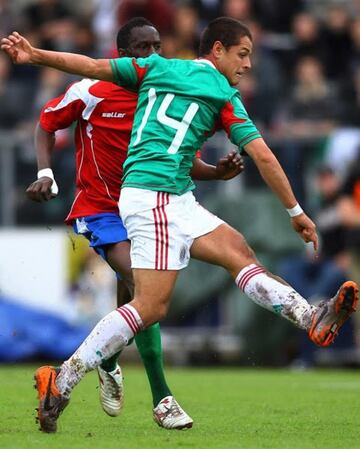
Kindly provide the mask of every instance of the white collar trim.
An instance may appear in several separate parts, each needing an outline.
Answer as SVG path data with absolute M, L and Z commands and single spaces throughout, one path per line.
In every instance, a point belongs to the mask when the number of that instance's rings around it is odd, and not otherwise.
M 193 60 L 196 62 L 199 62 L 207 64 L 212 67 L 216 70 L 216 68 L 214 64 L 209 60 L 204 58 L 198 58 Z

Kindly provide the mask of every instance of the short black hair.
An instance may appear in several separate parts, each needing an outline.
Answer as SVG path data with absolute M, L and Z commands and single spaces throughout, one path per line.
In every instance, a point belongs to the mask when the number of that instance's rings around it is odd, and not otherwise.
M 228 17 L 219 17 L 208 24 L 208 25 L 204 30 L 200 38 L 199 55 L 204 56 L 209 54 L 215 42 L 220 41 L 226 49 L 227 48 L 238 44 L 240 38 L 246 36 L 252 41 L 252 37 L 249 28 L 238 20 Z
M 129 47 L 129 43 L 132 30 L 137 27 L 142 27 L 146 26 L 155 27 L 150 21 L 143 17 L 135 17 L 127 22 L 118 32 L 116 40 L 117 48 L 126 49 Z

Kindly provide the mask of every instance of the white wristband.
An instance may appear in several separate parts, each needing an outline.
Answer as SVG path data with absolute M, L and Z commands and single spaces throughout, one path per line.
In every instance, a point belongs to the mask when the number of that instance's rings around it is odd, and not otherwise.
M 51 168 L 46 168 L 38 171 L 37 175 L 37 179 L 40 179 L 42 177 L 47 177 L 53 180 L 54 180 L 54 177 L 53 172 Z
M 299 204 L 296 204 L 293 208 L 287 209 L 286 209 L 291 218 L 295 217 L 302 214 L 303 212 L 303 210 Z
M 53 195 L 57 195 L 59 191 L 57 184 L 54 177 L 53 172 L 51 168 L 46 168 L 38 171 L 37 175 L 37 179 L 39 179 L 42 177 L 47 177 L 51 179 L 52 179 L 51 192 Z

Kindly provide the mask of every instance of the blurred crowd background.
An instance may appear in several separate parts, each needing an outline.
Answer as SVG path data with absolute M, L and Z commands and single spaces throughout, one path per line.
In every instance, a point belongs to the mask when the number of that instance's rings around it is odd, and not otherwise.
M 118 29 L 131 17 L 144 16 L 154 23 L 161 35 L 163 56 L 167 58 L 196 58 L 200 32 L 208 22 L 218 16 L 230 16 L 245 22 L 250 28 L 254 39 L 253 68 L 241 81 L 238 87 L 248 112 L 279 159 L 289 177 L 299 202 L 317 222 L 322 246 L 317 256 L 292 232 L 286 212 L 265 186 L 251 161 L 246 159 L 245 173 L 230 182 L 198 182 L 197 197 L 201 202 L 242 232 L 257 253 L 261 262 L 283 277 L 308 299 L 315 302 L 334 295 L 340 283 L 349 277 L 360 281 L 360 0 L 354 0 L 91 0 L 0 0 L 0 36 L 17 29 L 36 46 L 48 49 L 75 52 L 99 58 L 116 56 L 115 38 Z M 312 348 L 303 334 L 274 316 L 260 309 L 240 294 L 227 274 L 219 268 L 193 262 L 180 276 L 169 317 L 163 324 L 165 351 L 174 363 L 228 363 L 306 366 L 331 364 L 360 365 L 360 319 L 349 324 L 333 348 L 321 351 Z M 59 198 L 44 205 L 38 205 L 26 199 L 24 192 L 37 173 L 33 134 L 39 111 L 46 101 L 60 94 L 68 84 L 78 78 L 45 68 L 12 65 L 5 55 L 0 53 L 0 224 L 3 230 L 15 229 L 20 233 L 34 227 L 46 234 L 60 227 L 72 202 L 74 187 L 74 152 L 71 128 L 58 133 L 53 167 L 60 190 Z M 68 293 L 63 306 L 74 311 L 69 313 L 72 325 L 91 326 L 114 305 L 115 280 L 101 260 L 91 253 L 64 228 L 69 247 Z M 202 158 L 212 164 L 233 147 L 221 133 L 213 137 L 202 150 Z M 2 251 L 0 269 L 8 263 L 9 255 Z M 34 276 L 41 276 L 40 269 L 34 264 Z M 21 259 L 18 258 L 18 275 L 21 280 Z M 21 332 L 16 331 L 12 338 L 20 338 Z M 0 283 L 0 294 L 7 288 Z M 24 359 L 35 354 L 25 352 Z M 24 246 L 22 252 L 32 251 Z

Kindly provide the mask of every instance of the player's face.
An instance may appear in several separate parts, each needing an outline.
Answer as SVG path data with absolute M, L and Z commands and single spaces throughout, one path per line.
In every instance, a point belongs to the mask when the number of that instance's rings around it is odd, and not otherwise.
M 228 79 L 230 85 L 234 86 L 238 84 L 242 75 L 248 71 L 251 67 L 250 55 L 251 55 L 253 46 L 251 40 L 246 36 L 240 38 L 239 43 L 228 48 L 227 49 L 222 46 L 219 52 L 217 60 L 217 67 L 222 74 Z
M 151 55 L 155 53 L 159 54 L 161 50 L 161 46 L 160 37 L 158 31 L 154 27 L 148 26 L 141 27 L 136 27 L 132 29 L 129 41 L 129 45 L 126 51 L 126 56 L 135 57 L 146 57 Z

